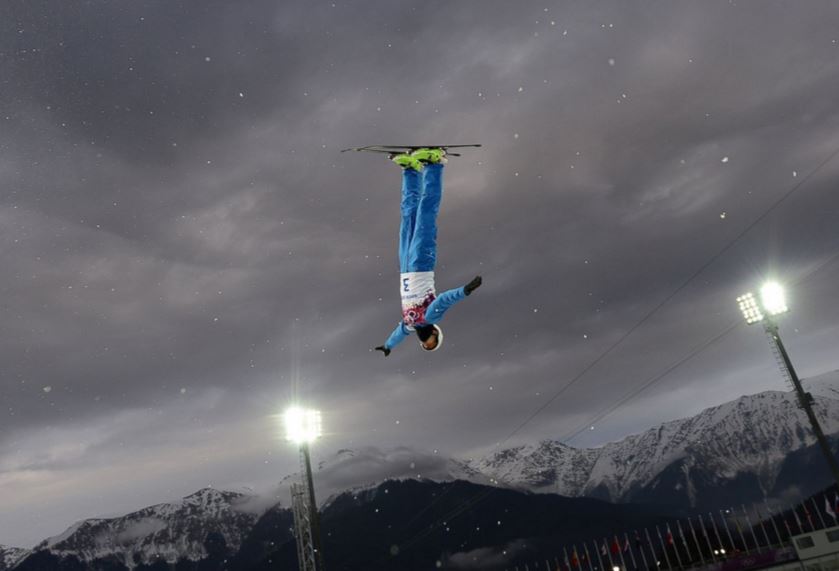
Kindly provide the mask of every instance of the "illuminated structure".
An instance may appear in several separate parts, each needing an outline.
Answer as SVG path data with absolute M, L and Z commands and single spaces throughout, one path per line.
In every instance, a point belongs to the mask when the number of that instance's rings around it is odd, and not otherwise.
M 839 464 L 832 452 L 812 407 L 813 401 L 812 395 L 804 390 L 780 337 L 778 325 L 773 318 L 788 311 L 783 288 L 775 282 L 769 282 L 761 288 L 759 299 L 751 293 L 736 298 L 747 324 L 762 323 L 771 343 L 773 351 L 780 366 L 783 375 L 795 390 L 801 407 L 806 412 L 817 440 L 835 480 L 839 485 Z
M 301 466 L 303 472 L 302 481 L 291 485 L 292 507 L 294 516 L 299 566 L 299 571 L 324 571 L 321 546 L 318 513 L 313 483 L 309 445 L 321 436 L 321 415 L 319 411 L 292 407 L 286 411 L 283 417 L 287 439 L 299 446 Z

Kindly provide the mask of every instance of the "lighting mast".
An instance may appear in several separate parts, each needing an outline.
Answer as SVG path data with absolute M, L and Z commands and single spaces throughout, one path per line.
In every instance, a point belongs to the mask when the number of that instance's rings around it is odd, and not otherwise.
M 295 524 L 295 535 L 297 542 L 299 571 L 324 571 L 320 537 L 320 530 L 317 506 L 313 482 L 309 445 L 321 436 L 321 411 L 292 407 L 285 412 L 284 419 L 287 439 L 298 445 L 302 472 L 302 481 L 291 485 L 292 505 Z
M 759 301 L 752 293 L 747 293 L 737 299 L 740 308 L 748 324 L 763 323 L 765 331 L 770 340 L 773 351 L 781 368 L 782 373 L 795 390 L 801 407 L 806 412 L 814 434 L 836 482 L 839 486 L 839 463 L 830 448 L 828 442 L 812 407 L 813 401 L 812 395 L 805 391 L 781 339 L 778 326 L 773 318 L 788 311 L 783 288 L 778 283 L 769 282 L 761 288 Z

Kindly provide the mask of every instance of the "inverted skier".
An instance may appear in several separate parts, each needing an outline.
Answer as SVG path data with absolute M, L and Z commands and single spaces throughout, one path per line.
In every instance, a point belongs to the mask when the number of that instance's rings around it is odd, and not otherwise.
M 482 282 L 481 276 L 477 276 L 464 286 L 436 295 L 434 270 L 436 259 L 437 217 L 442 196 L 442 174 L 446 161 L 444 149 L 424 149 L 398 155 L 391 160 L 403 168 L 400 237 L 399 241 L 400 287 L 402 310 L 402 319 L 384 344 L 375 348 L 388 356 L 392 349 L 415 331 L 423 350 L 435 351 L 442 345 L 443 333 L 438 324 L 448 310 L 479 287 Z

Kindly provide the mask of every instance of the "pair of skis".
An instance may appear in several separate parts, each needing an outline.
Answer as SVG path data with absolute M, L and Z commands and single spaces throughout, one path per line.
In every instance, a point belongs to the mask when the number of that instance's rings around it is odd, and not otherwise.
M 449 152 L 449 149 L 472 148 L 481 147 L 481 144 L 468 144 L 466 145 L 434 145 L 412 146 L 391 146 L 375 145 L 342 149 L 341 152 L 353 151 L 366 152 L 382 153 L 394 156 L 401 154 L 408 154 L 416 150 L 423 148 L 436 148 L 446 150 L 446 156 L 462 156 L 457 152 Z

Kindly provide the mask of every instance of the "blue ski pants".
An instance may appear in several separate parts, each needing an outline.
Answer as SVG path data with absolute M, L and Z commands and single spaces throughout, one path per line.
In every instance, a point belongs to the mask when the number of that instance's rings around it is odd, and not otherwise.
M 400 272 L 416 272 L 433 271 L 436 263 L 437 243 L 437 221 L 442 195 L 442 176 L 443 164 L 428 164 L 421 172 L 411 169 L 403 170 L 399 250 Z

